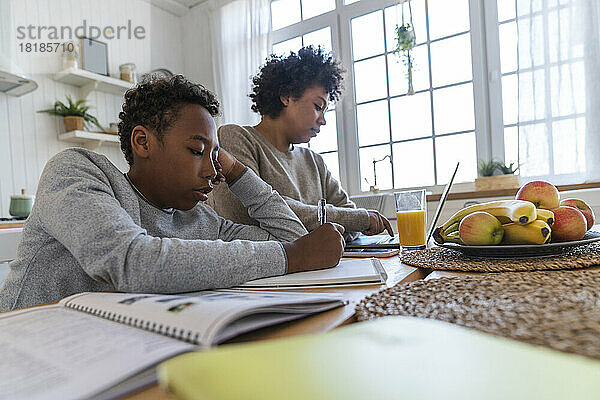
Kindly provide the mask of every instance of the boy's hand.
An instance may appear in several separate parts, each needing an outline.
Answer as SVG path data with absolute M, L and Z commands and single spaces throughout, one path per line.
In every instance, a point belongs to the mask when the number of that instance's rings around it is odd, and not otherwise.
M 333 223 L 326 223 L 310 233 L 298 239 L 293 242 L 283 243 L 288 262 L 288 273 L 329 268 L 337 265 L 344 251 L 345 242 L 342 235 L 345 232 L 343 226 Z
M 233 181 L 238 178 L 245 169 L 245 166 L 240 162 L 232 155 L 222 148 L 219 149 L 218 157 L 215 164 L 215 167 L 217 171 L 217 177 L 213 181 L 214 185 L 224 181 L 228 183 Z
M 375 235 L 387 230 L 390 236 L 394 236 L 393 230 L 389 221 L 385 216 L 381 215 L 378 211 L 372 210 L 368 210 L 369 216 L 370 225 L 368 229 L 362 232 L 363 234 L 368 235 Z

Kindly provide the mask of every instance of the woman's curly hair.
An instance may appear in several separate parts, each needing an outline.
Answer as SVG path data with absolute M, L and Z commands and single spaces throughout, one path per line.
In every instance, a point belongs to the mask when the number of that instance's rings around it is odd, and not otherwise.
M 197 104 L 205 108 L 213 117 L 219 114 L 219 103 L 214 94 L 203 86 L 191 82 L 181 75 L 176 75 L 170 78 L 159 78 L 152 76 L 142 81 L 135 87 L 126 92 L 122 110 L 119 114 L 120 121 L 118 126 L 121 148 L 129 165 L 133 165 L 133 157 L 131 143 L 131 136 L 133 128 L 138 125 L 143 126 L 157 135 L 158 139 L 162 141 L 164 133 L 176 120 L 179 112 L 184 105 L 191 104 Z
M 295 100 L 299 99 L 303 94 L 305 90 L 315 85 L 321 85 L 327 93 L 330 101 L 337 101 L 341 94 L 344 69 L 340 65 L 338 61 L 334 60 L 331 54 L 326 52 L 320 47 L 307 46 L 300 49 L 297 54 L 293 52 L 286 56 L 271 55 L 258 73 L 252 80 L 253 84 L 252 92 L 249 96 L 253 102 L 252 110 L 262 115 L 277 118 L 280 114 L 284 106 L 279 97 L 291 96 Z

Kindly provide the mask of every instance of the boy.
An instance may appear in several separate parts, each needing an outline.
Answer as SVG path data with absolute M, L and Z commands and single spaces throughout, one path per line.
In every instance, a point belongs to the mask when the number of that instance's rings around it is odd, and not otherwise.
M 119 125 L 121 148 L 130 166 L 129 171 L 124 175 L 104 156 L 82 149 L 67 149 L 49 160 L 40 179 L 35 206 L 24 227 L 16 258 L 10 265 L 11 270 L 0 292 L 0 311 L 56 301 L 71 294 L 86 291 L 108 291 L 172 293 L 233 286 L 249 280 L 299 271 L 336 266 L 343 251 L 342 227 L 327 223 L 310 235 L 280 196 L 250 170 L 218 146 L 214 117 L 218 112 L 218 103 L 212 93 L 180 76 L 166 80 L 147 81 L 126 93 Z M 247 207 L 260 226 L 239 225 L 219 217 L 211 208 L 197 202 L 205 201 L 213 185 L 226 182 L 231 190 Z

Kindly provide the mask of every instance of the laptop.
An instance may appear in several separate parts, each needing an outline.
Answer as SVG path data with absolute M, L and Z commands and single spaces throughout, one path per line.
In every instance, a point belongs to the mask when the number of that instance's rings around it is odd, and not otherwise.
M 397 236 L 392 237 L 386 234 L 380 234 L 371 236 L 361 235 L 357 239 L 347 242 L 344 249 L 378 248 L 399 248 L 399 240 Z M 426 243 L 428 243 L 434 231 L 444 205 L 446 201 L 459 167 L 460 162 L 457 162 L 455 169 L 441 196 L 433 218 L 427 232 Z

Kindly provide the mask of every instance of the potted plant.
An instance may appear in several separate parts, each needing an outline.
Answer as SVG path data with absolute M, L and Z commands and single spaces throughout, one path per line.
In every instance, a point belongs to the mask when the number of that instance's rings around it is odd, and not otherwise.
M 99 123 L 96 117 L 92 115 L 87 111 L 92 107 L 87 105 L 86 104 L 87 100 L 81 99 L 74 102 L 68 94 L 67 97 L 68 105 L 60 101 L 56 101 L 53 108 L 44 110 L 39 110 L 40 113 L 47 113 L 51 115 L 63 116 L 65 131 L 83 130 L 86 124 L 91 124 L 99 128 L 102 131 L 106 131 Z
M 411 55 L 411 51 L 414 47 L 416 43 L 416 38 L 414 30 L 410 23 L 402 24 L 401 26 L 396 25 L 395 31 L 396 33 L 396 47 L 391 53 L 398 55 L 402 54 L 405 64 L 407 67 L 408 89 L 407 94 L 411 95 L 414 94 L 412 74 L 413 66 L 413 59 Z
M 478 163 L 478 169 L 479 177 L 475 179 L 475 187 L 477 191 L 490 190 L 520 188 L 519 176 L 514 174 L 519 168 L 518 166 L 514 167 L 514 163 L 510 163 L 508 166 L 503 162 L 491 159 L 493 160 L 487 161 L 480 160 Z

